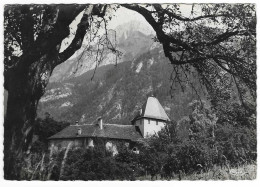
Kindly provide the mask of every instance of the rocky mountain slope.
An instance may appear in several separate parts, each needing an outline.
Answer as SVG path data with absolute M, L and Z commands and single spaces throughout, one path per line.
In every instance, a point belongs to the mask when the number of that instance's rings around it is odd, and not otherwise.
M 149 95 L 155 95 L 159 100 L 171 119 L 176 120 L 187 114 L 187 104 L 197 97 L 197 96 L 188 85 L 184 93 L 177 86 L 171 96 L 171 79 L 172 67 L 169 63 L 168 59 L 165 58 L 162 46 L 158 43 L 153 42 L 152 37 L 152 31 L 147 31 L 139 24 L 130 23 L 118 27 L 119 45 L 120 50 L 124 51 L 124 55 L 120 63 L 116 66 L 114 65 L 115 61 L 111 57 L 111 53 L 105 53 L 106 57 L 94 73 L 95 62 L 92 57 L 86 56 L 81 57 L 81 65 L 76 72 L 78 58 L 69 60 L 58 67 L 54 71 L 50 82 L 47 87 L 45 95 L 41 98 L 38 109 L 38 116 L 42 118 L 47 111 L 57 120 L 67 121 L 72 123 L 77 120 L 81 122 L 92 123 L 99 116 L 103 116 L 105 122 L 109 123 L 130 124 L 130 122 L 146 100 Z M 94 78 L 91 82 L 91 80 L 94 74 Z M 194 76 L 190 79 L 196 79 Z
M 42 98 L 39 105 L 38 115 L 43 116 L 45 112 L 50 113 L 55 119 L 68 121 L 72 123 L 77 120 L 81 122 L 92 123 L 98 116 L 102 116 L 105 122 L 109 123 L 130 124 L 131 120 L 141 107 L 148 96 L 154 94 L 159 100 L 171 119 L 177 120 L 188 113 L 187 104 L 198 96 L 188 87 L 183 93 L 179 87 L 173 92 L 173 96 L 171 99 L 170 90 L 171 84 L 170 75 L 172 71 L 172 67 L 164 56 L 163 50 L 160 45 L 154 45 L 146 52 L 131 61 L 122 62 L 116 66 L 112 65 L 107 65 L 99 67 L 96 72 L 93 81 L 90 80 L 95 71 L 91 70 L 79 76 L 60 82 L 53 82 L 48 85 L 46 93 Z
M 131 60 L 135 57 L 145 52 L 147 52 L 153 43 L 154 32 L 151 27 L 146 27 L 143 23 L 136 21 L 132 21 L 118 26 L 115 29 L 117 41 L 117 49 L 124 54 L 118 58 L 118 63 L 119 63 Z M 96 57 L 96 52 L 90 53 L 84 49 L 88 47 L 84 44 L 81 49 L 77 51 L 76 57 L 72 58 L 61 64 L 55 68 L 49 82 L 57 82 L 66 80 L 75 77 L 79 76 L 85 73 L 90 70 L 92 70 L 97 66 Z M 99 63 L 99 67 L 110 64 L 116 64 L 116 56 L 107 49 L 103 53 L 103 60 Z M 114 36 L 114 31 L 108 31 L 110 36 L 110 34 Z

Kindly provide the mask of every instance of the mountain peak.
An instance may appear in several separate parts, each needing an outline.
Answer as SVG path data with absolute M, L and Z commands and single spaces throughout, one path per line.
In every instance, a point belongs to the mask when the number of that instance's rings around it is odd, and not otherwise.
M 151 26 L 145 21 L 133 20 L 126 23 L 120 25 L 115 28 L 116 32 L 116 36 L 118 43 L 118 48 L 124 55 L 118 60 L 118 64 L 124 61 L 131 61 L 135 57 L 149 50 L 153 43 L 152 37 L 155 33 Z M 88 53 L 87 52 L 83 54 L 82 53 L 84 49 L 84 43 L 80 50 L 77 51 L 74 58 L 66 61 L 55 68 L 49 82 L 56 82 L 68 79 L 79 76 L 95 68 L 97 63 L 95 60 L 96 56 Z M 116 60 L 116 56 L 107 49 L 103 54 L 104 55 L 103 60 L 99 63 L 99 67 L 110 64 L 115 64 Z M 111 38 L 110 40 L 113 42 L 114 33 L 111 29 L 108 33 Z
M 127 37 L 131 35 L 131 33 L 137 32 L 140 32 L 145 35 L 155 35 L 155 31 L 153 29 L 149 24 L 149 23 L 137 20 L 133 20 L 118 26 L 115 29 L 117 34 L 117 38 L 119 38 L 123 37 L 123 39 L 129 38 Z

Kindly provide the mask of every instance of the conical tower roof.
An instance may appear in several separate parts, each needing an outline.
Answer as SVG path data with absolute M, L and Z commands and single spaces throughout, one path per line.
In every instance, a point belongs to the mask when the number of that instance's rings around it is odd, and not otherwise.
M 156 97 L 148 97 L 147 101 L 143 104 L 141 114 L 140 112 L 139 118 L 141 117 L 145 117 L 155 119 L 163 120 L 168 121 L 170 120 L 162 106 Z

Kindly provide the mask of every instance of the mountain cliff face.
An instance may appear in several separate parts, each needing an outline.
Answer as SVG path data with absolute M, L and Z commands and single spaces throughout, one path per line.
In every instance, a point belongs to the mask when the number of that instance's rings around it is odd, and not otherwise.
M 120 25 L 115 28 L 116 33 L 118 50 L 124 54 L 118 59 L 118 63 L 127 61 L 131 61 L 135 57 L 145 52 L 147 52 L 153 43 L 154 32 L 151 27 L 152 26 L 148 27 L 142 23 L 137 21 L 133 21 Z M 87 47 L 83 45 L 81 49 L 77 51 L 77 52 L 73 59 L 70 59 L 55 68 L 49 82 L 58 82 L 66 80 L 75 77 L 77 77 L 87 72 L 87 71 L 95 69 L 97 64 L 96 59 L 95 52 L 91 53 L 84 50 Z M 110 64 L 116 64 L 116 59 L 115 55 L 111 53 L 108 49 L 103 52 L 103 60 L 99 63 L 99 67 Z
M 115 28 L 118 38 L 120 38 L 119 42 L 120 41 L 122 41 L 130 37 L 132 33 L 137 32 L 141 32 L 142 34 L 149 35 L 155 35 L 155 32 L 151 26 L 147 23 L 146 23 L 139 21 L 134 20 L 129 22 L 128 22 L 124 24 L 120 25 Z
M 120 49 L 125 49 L 125 53 L 124 60 L 116 66 L 108 61 L 98 67 L 95 73 L 93 68 L 87 68 L 88 62 L 85 67 L 79 67 L 80 73 L 71 74 L 75 65 L 75 60 L 68 60 L 66 65 L 62 64 L 53 74 L 52 81 L 48 86 L 45 94 L 40 101 L 38 111 L 38 116 L 42 117 L 47 112 L 51 114 L 55 119 L 67 121 L 73 123 L 77 120 L 81 122 L 92 123 L 97 117 L 102 116 L 105 123 L 110 123 L 129 124 L 148 97 L 152 94 L 156 96 L 166 111 L 171 120 L 177 120 L 188 113 L 187 104 L 197 97 L 188 86 L 183 93 L 180 88 L 176 88 L 171 98 L 171 83 L 170 76 L 172 71 L 172 67 L 167 58 L 166 59 L 161 45 L 152 41 L 150 35 L 146 35 L 139 31 L 125 31 L 121 33 L 121 38 L 119 44 Z M 94 73 L 94 80 L 90 80 Z

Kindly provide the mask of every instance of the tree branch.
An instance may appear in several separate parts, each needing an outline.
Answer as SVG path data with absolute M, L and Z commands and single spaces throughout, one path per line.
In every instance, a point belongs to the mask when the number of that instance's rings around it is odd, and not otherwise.
M 56 46 L 61 43 L 63 39 L 69 35 L 69 26 L 78 14 L 83 11 L 86 7 L 86 5 L 79 5 L 73 4 L 75 5 L 60 5 L 55 9 L 59 10 L 57 12 L 57 19 L 54 25 L 49 24 L 51 23 L 46 23 L 45 27 L 47 28 L 49 27 L 54 29 L 42 29 L 42 32 L 40 32 L 33 48 L 35 48 L 35 46 L 40 46 L 37 48 L 37 52 L 41 52 L 45 51 L 51 47 Z M 49 22 L 51 21 L 49 20 L 45 20 Z
M 89 17 L 92 12 L 93 8 L 93 5 L 90 5 L 85 11 L 83 16 L 79 24 L 74 38 L 70 45 L 61 53 L 58 55 L 58 59 L 56 63 L 55 62 L 55 66 L 65 61 L 69 58 L 81 47 L 84 37 L 89 26 L 89 22 L 88 21 Z
M 31 46 L 30 46 L 34 41 L 34 33 L 33 29 L 34 25 L 34 21 L 30 10 L 30 5 L 23 5 L 19 8 L 21 8 L 22 19 L 21 24 L 21 43 L 20 47 L 22 47 L 22 50 L 25 51 L 29 50 Z
M 195 21 L 208 18 L 212 18 L 223 17 L 231 16 L 228 14 L 224 14 L 208 15 L 200 16 L 193 18 L 188 18 L 177 15 L 171 12 L 164 9 L 162 10 L 165 11 L 165 15 L 166 14 L 170 17 L 176 19 L 180 21 Z

